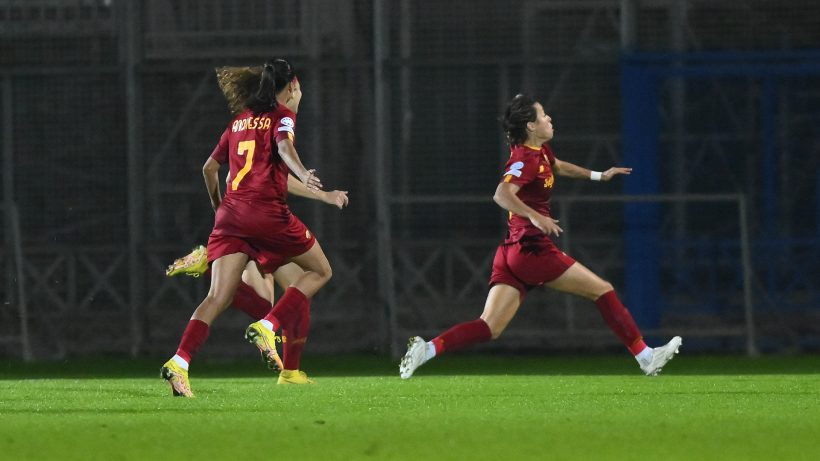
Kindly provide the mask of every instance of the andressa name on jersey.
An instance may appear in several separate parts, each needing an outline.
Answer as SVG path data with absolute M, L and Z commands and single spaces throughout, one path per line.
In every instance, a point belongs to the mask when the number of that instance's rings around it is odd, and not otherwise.
M 234 121 L 232 125 L 232 132 L 239 132 L 247 130 L 262 129 L 269 129 L 271 125 L 271 119 L 267 117 L 254 117 L 256 118 L 251 118 L 239 120 Z

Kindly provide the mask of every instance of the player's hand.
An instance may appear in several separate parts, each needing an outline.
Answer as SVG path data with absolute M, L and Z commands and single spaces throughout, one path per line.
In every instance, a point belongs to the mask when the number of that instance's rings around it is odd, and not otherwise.
M 530 220 L 534 226 L 535 226 L 540 230 L 547 236 L 554 234 L 557 238 L 563 230 L 555 223 L 560 221 L 538 214 L 536 216 L 530 217 Z
M 347 191 L 343 191 L 333 190 L 335 191 L 326 192 L 322 195 L 321 200 L 326 203 L 337 207 L 341 209 L 348 204 L 348 200 Z
M 629 175 L 633 168 L 622 168 L 614 167 L 602 173 L 601 177 L 601 181 L 607 181 L 617 174 L 622 174 Z
M 315 169 L 310 169 L 312 170 L 307 170 L 307 177 L 303 178 L 303 182 L 308 190 L 313 193 L 315 193 L 322 188 L 321 181 L 315 175 Z

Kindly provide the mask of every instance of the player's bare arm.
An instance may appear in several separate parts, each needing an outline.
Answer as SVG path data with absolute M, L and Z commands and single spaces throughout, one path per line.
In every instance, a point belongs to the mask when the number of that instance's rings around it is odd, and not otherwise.
M 521 187 L 512 183 L 502 182 L 498 186 L 493 199 L 498 205 L 514 214 L 528 218 L 538 229 L 546 235 L 552 235 L 559 236 L 563 231 L 556 223 L 559 221 L 540 214 L 521 201 L 516 194 Z
M 591 179 L 592 171 L 567 162 L 556 159 L 554 165 L 552 165 L 553 172 L 557 175 L 573 178 L 586 179 Z M 628 175 L 633 170 L 630 168 L 625 168 L 613 167 L 604 172 L 601 173 L 600 180 L 603 181 L 607 181 L 617 174 L 624 174 Z
M 336 190 L 330 191 L 324 191 L 318 190 L 314 192 L 310 192 L 304 184 L 293 176 L 288 174 L 288 193 L 307 198 L 318 200 L 328 204 L 333 205 L 341 209 L 348 204 L 348 192 Z
M 307 170 L 301 162 L 291 140 L 284 139 L 277 144 L 279 155 L 294 174 L 303 182 L 307 189 L 312 193 L 322 188 L 321 182 L 314 174 L 315 170 Z
M 222 201 L 218 176 L 220 165 L 214 158 L 209 157 L 203 167 L 203 175 L 213 209 L 216 211 Z

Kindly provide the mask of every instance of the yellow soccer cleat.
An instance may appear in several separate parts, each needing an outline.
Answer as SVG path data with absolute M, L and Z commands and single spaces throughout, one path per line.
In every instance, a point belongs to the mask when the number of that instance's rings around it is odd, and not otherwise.
M 208 270 L 207 249 L 204 245 L 200 245 L 195 247 L 192 252 L 182 258 L 175 260 L 173 264 L 169 265 L 166 271 L 166 276 L 171 276 L 179 274 L 183 274 L 190 275 L 194 277 L 198 277 L 206 271 Z
M 306 373 L 298 370 L 282 370 L 279 377 L 277 384 L 315 384 L 315 381 L 307 378 Z
M 249 326 L 246 331 L 245 337 L 250 343 L 255 345 L 259 348 L 263 361 L 267 364 L 268 368 L 278 371 L 283 370 L 283 366 L 282 361 L 279 356 L 275 345 L 276 341 L 281 342 L 281 338 L 277 336 L 269 329 L 260 322 L 262 321 L 257 321 Z
M 162 366 L 161 371 L 161 377 L 167 381 L 170 384 L 174 397 L 195 397 L 190 386 L 188 376 L 188 371 L 182 368 L 175 360 L 171 359 Z

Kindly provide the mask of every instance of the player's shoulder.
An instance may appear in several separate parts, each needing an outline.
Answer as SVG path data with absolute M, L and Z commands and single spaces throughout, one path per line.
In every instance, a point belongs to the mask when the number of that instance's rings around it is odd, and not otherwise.
M 288 108 L 283 104 L 279 104 L 278 107 L 269 113 L 270 118 L 279 121 L 283 125 L 293 127 L 295 123 L 295 114 Z
M 553 155 L 552 149 L 551 148 L 549 144 L 545 142 L 545 143 L 542 144 L 541 149 L 541 153 L 545 155 Z
M 526 161 L 539 158 L 541 154 L 541 150 L 525 145 L 512 145 L 511 148 L 511 154 L 510 158 L 519 161 Z

